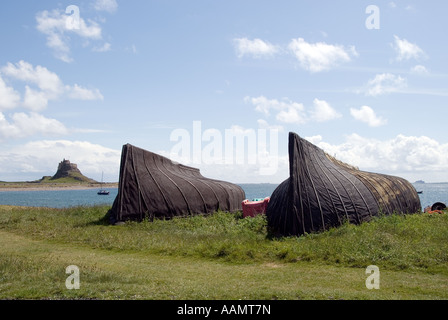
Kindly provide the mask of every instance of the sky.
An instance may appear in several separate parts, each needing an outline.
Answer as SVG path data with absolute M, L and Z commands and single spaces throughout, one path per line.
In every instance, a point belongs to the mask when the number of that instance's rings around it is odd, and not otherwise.
M 205 177 L 238 183 L 280 183 L 289 176 L 288 157 L 288 133 L 293 132 L 322 148 L 329 154 L 362 170 L 399 176 L 411 181 L 448 182 L 448 116 L 447 1 L 379 1 L 282 1 L 130 0 L 54 1 L 8 0 L 0 2 L 0 181 L 28 181 L 55 174 L 59 162 L 66 158 L 77 165 L 85 175 L 97 180 L 118 181 L 122 146 L 129 143 L 199 169 Z

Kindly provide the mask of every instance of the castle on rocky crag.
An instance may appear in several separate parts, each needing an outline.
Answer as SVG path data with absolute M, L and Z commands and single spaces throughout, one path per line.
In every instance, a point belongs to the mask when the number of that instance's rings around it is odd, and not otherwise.
M 50 180 L 56 180 L 62 178 L 67 178 L 67 177 L 71 178 L 80 182 L 97 183 L 99 183 L 98 182 L 94 180 L 83 175 L 79 169 L 78 168 L 77 164 L 73 163 L 72 163 L 68 160 L 64 158 L 58 165 L 58 169 L 56 173 Z

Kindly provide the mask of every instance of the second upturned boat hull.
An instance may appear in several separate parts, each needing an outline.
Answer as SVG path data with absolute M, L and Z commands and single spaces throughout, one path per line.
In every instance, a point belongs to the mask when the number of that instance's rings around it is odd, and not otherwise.
M 357 224 L 367 221 L 381 213 L 387 215 L 395 213 L 415 213 L 421 211 L 420 199 L 413 185 L 403 178 L 375 173 L 361 171 L 330 156 L 321 149 L 293 133 L 289 133 L 289 153 L 290 177 L 278 186 L 272 195 L 266 213 L 270 230 L 274 233 L 280 235 L 298 235 L 325 230 L 342 224 L 346 221 Z

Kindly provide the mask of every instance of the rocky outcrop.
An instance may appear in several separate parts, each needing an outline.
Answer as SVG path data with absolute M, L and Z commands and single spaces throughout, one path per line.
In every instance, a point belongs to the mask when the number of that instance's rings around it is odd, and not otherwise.
M 50 180 L 55 180 L 63 178 L 72 178 L 75 180 L 82 182 L 97 183 L 95 180 L 88 178 L 82 174 L 80 170 L 78 169 L 77 164 L 72 163 L 68 160 L 64 159 L 58 164 L 58 169 L 56 173 Z

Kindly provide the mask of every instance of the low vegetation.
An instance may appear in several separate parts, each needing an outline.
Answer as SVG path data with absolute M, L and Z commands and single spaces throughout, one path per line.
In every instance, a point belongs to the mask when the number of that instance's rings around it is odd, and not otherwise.
M 130 222 L 117 226 L 108 225 L 107 207 L 80 207 L 65 209 L 31 208 L 0 206 L 0 298 L 39 298 L 210 299 L 438 299 L 448 298 L 446 287 L 448 280 L 448 214 L 431 214 L 395 215 L 378 218 L 358 226 L 348 224 L 321 233 L 295 237 L 274 238 L 269 235 L 265 216 L 244 219 L 240 213 L 218 212 L 212 215 L 154 221 Z M 78 265 L 83 272 L 83 290 L 66 290 L 64 268 L 70 264 Z M 365 268 L 374 264 L 381 270 L 382 288 L 378 290 L 367 290 Z
M 72 188 L 83 187 L 96 188 L 100 187 L 107 188 L 117 188 L 118 183 L 106 183 L 102 184 L 97 182 L 92 182 L 76 180 L 71 177 L 68 177 L 52 180 L 48 177 L 44 177 L 41 179 L 36 181 L 30 182 L 0 182 L 0 189 L 7 190 L 29 190 L 55 188 L 55 189 L 64 188 L 68 189 Z

